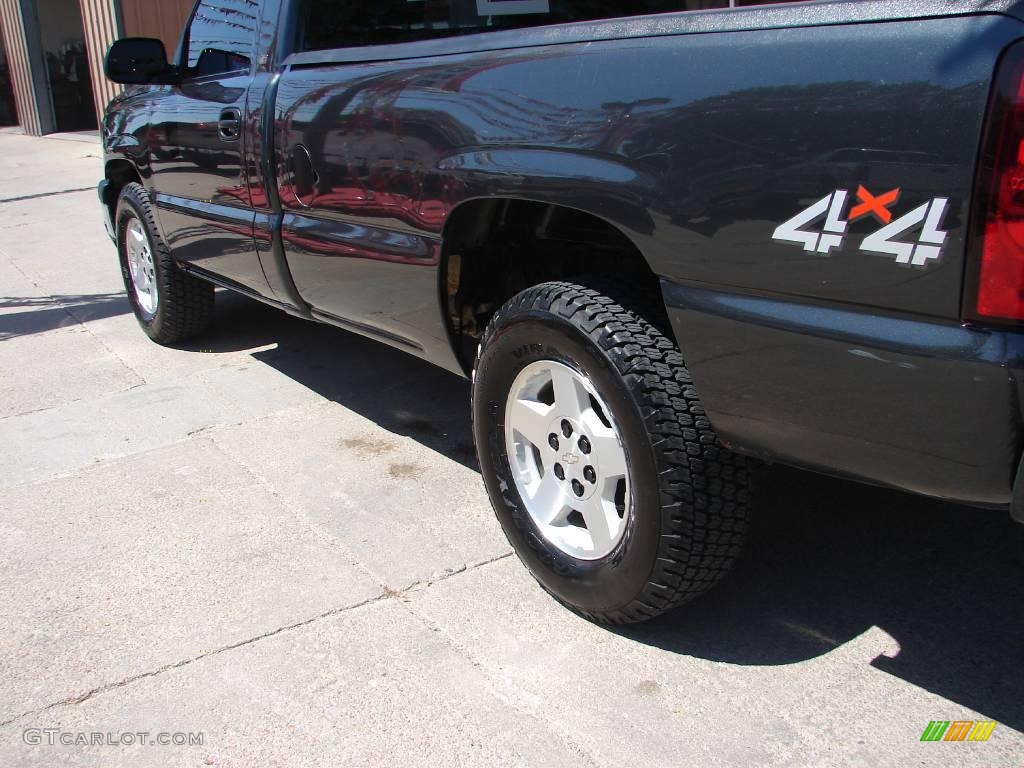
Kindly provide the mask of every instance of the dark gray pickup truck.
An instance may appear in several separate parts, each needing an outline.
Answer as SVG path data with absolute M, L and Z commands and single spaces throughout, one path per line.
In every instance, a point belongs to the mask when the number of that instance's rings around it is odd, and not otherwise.
M 648 0 L 624 5 L 598 0 L 199 0 L 170 62 L 159 40 L 123 39 L 107 54 L 107 75 L 130 87 L 109 106 L 104 123 L 105 175 L 99 190 L 135 313 L 152 340 L 167 345 L 204 332 L 213 318 L 214 286 L 228 287 L 303 317 L 374 337 L 473 380 L 472 409 L 480 467 L 497 517 L 522 560 L 547 591 L 595 621 L 628 622 L 656 615 L 705 591 L 732 566 L 748 529 L 751 459 L 785 463 L 1024 516 L 1024 414 L 1024 8 L 1005 0 L 863 0 L 717 9 L 736 1 Z

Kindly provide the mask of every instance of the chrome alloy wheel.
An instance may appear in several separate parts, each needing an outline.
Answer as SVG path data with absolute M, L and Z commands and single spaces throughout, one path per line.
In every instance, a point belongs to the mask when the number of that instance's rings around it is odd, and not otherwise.
M 148 237 L 139 218 L 133 216 L 128 223 L 125 232 L 126 246 L 126 254 L 133 285 L 134 294 L 139 306 L 145 314 L 152 316 L 156 313 L 159 301 L 155 272 L 155 264 Z
M 587 376 L 557 361 L 541 360 L 524 367 L 512 384 L 505 412 L 505 441 L 515 485 L 532 520 L 549 542 L 576 559 L 597 560 L 610 554 L 621 540 L 626 528 L 630 503 L 630 487 L 626 455 L 610 412 Z

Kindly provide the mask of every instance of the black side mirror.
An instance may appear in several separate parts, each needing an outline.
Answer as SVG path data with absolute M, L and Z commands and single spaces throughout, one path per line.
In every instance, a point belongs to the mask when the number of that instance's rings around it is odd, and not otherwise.
M 172 71 L 167 61 L 166 52 L 162 41 L 157 39 L 141 38 L 123 38 L 114 42 L 108 51 L 105 61 L 105 74 L 111 81 L 122 84 L 146 84 L 165 81 Z

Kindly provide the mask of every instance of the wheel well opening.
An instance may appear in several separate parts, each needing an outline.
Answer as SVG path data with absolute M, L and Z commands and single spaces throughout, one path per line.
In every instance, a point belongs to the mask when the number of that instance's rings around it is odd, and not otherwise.
M 115 221 L 117 204 L 122 189 L 128 184 L 134 182 L 141 183 L 141 178 L 133 164 L 126 160 L 113 160 L 107 163 L 105 170 L 105 177 L 111 183 L 108 192 L 107 204 L 110 211 L 111 221 Z
M 657 289 L 658 280 L 637 248 L 620 230 L 601 218 L 569 207 L 516 199 L 488 198 L 464 203 L 453 212 L 445 228 L 443 261 L 446 310 L 450 331 L 465 370 L 471 369 L 478 341 L 494 312 L 510 298 L 525 289 L 544 282 L 584 275 L 639 282 L 648 288 Z

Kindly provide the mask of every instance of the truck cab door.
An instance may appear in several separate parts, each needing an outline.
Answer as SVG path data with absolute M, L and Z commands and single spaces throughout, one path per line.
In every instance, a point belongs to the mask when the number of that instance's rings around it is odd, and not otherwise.
M 270 292 L 255 245 L 253 229 L 254 215 L 244 161 L 247 139 L 242 130 L 247 89 L 252 81 L 252 62 L 255 47 L 258 11 L 254 5 L 230 0 L 201 0 L 194 10 L 180 47 L 184 77 L 179 85 L 169 86 L 154 99 L 151 142 L 154 198 L 165 239 L 177 260 L 264 296 Z

